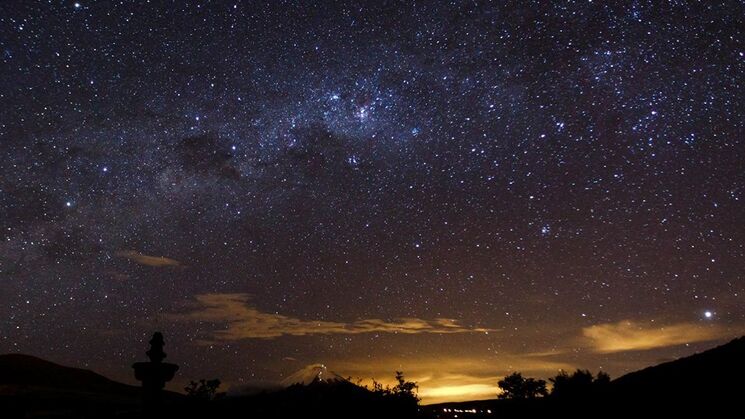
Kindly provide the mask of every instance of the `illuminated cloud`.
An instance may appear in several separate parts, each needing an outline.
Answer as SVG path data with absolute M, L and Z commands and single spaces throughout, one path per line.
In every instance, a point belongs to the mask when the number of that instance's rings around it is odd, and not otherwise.
M 344 376 L 358 377 L 363 379 L 362 384 L 370 385 L 373 379 L 385 385 L 395 385 L 392 371 L 403 370 L 407 380 L 418 382 L 420 395 L 423 404 L 431 404 L 449 401 L 460 401 L 486 399 L 494 399 L 501 391 L 497 385 L 498 381 L 511 372 L 520 371 L 527 376 L 543 378 L 555 375 L 560 370 L 573 370 L 575 366 L 567 363 L 551 361 L 529 353 L 523 354 L 501 352 L 487 357 L 468 355 L 454 356 L 446 354 L 432 354 L 428 356 L 402 357 L 377 357 L 373 364 L 366 358 L 347 360 L 334 360 L 328 367 Z
M 693 323 L 682 323 L 664 326 L 645 324 L 626 320 L 616 323 L 599 324 L 584 328 L 582 332 L 583 336 L 594 351 L 601 353 L 609 353 L 636 350 L 645 350 L 682 344 L 709 341 L 729 336 L 729 332 L 723 328 L 710 325 L 704 325 Z
M 496 377 L 488 383 L 473 383 L 465 384 L 443 385 L 431 387 L 427 387 L 420 389 L 419 396 L 429 404 L 445 401 L 478 400 L 481 399 L 492 399 L 501 393 L 501 389 L 495 384 L 500 377 Z
M 430 365 L 424 376 L 422 376 L 423 371 L 411 371 L 419 373 L 411 376 L 420 385 L 418 394 L 425 405 L 445 401 L 459 401 L 485 399 L 494 399 L 501 391 L 497 384 L 506 372 L 489 368 L 485 372 L 483 364 L 479 369 L 459 368 L 455 367 L 461 363 L 453 359 L 448 359 L 445 363 Z
M 285 335 L 297 336 L 331 334 L 391 333 L 404 334 L 431 333 L 435 334 L 487 332 L 492 329 L 478 328 L 471 328 L 459 325 L 456 320 L 439 318 L 429 321 L 416 318 L 402 318 L 395 321 L 387 321 L 379 319 L 365 319 L 352 322 L 343 322 L 312 320 L 304 320 L 273 313 L 265 313 L 249 305 L 249 296 L 245 294 L 203 294 L 195 296 L 197 306 L 191 311 L 184 314 L 170 315 L 173 320 L 191 320 L 218 323 L 224 323 L 225 327 L 212 333 L 212 338 L 217 341 L 234 341 L 253 338 L 273 338 Z
M 126 250 L 124 251 L 119 251 L 115 253 L 116 256 L 128 259 L 140 264 L 155 267 L 170 267 L 181 266 L 181 263 L 177 260 L 161 256 L 152 256 L 144 254 L 134 250 Z

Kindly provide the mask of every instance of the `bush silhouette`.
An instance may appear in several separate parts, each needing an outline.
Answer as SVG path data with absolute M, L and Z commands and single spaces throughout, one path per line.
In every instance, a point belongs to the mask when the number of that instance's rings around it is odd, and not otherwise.
M 546 388 L 546 381 L 532 378 L 524 378 L 520 372 L 515 372 L 499 381 L 498 386 L 504 391 L 498 397 L 501 399 L 516 399 L 518 400 L 533 399 L 549 394 Z
M 199 382 L 191 381 L 189 385 L 184 388 L 185 391 L 188 396 L 196 399 L 209 401 L 215 399 L 217 395 L 217 390 L 221 383 L 219 379 L 208 380 L 202 379 Z

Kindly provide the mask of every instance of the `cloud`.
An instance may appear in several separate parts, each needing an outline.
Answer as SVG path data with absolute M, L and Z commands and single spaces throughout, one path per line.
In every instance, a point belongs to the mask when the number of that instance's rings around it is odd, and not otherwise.
M 637 350 L 645 350 L 683 344 L 714 340 L 729 336 L 730 332 L 723 328 L 712 325 L 704 325 L 693 323 L 682 323 L 664 326 L 655 326 L 626 320 L 616 323 L 606 323 L 583 328 L 582 335 L 594 351 L 601 353 L 608 353 Z
M 453 319 L 438 318 L 430 321 L 416 318 L 402 318 L 395 321 L 388 321 L 380 319 L 365 319 L 352 322 L 345 322 L 314 320 L 305 320 L 274 313 L 265 313 L 249 305 L 249 296 L 245 294 L 202 294 L 195 296 L 196 306 L 193 311 L 181 314 L 174 314 L 169 317 L 175 320 L 190 320 L 225 324 L 224 328 L 212 332 L 212 338 L 216 341 L 235 341 L 253 338 L 269 339 L 286 335 L 293 336 L 340 334 L 385 333 L 407 334 L 430 333 L 435 334 L 488 332 L 492 329 L 466 327 L 460 325 Z
M 161 256 L 154 256 L 146 255 L 134 250 L 127 250 L 125 251 L 121 251 L 115 252 L 116 256 L 128 259 L 140 264 L 155 267 L 170 267 L 181 266 L 181 263 L 177 260 Z

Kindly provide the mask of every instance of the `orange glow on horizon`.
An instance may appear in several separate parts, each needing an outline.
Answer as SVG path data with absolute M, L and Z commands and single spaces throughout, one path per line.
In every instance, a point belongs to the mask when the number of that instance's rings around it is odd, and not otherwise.
M 453 402 L 492 399 L 496 398 L 501 391 L 496 384 L 473 384 L 463 383 L 465 384 L 453 385 L 433 386 L 420 389 L 419 395 L 422 399 L 422 404 L 435 404 L 445 402 Z

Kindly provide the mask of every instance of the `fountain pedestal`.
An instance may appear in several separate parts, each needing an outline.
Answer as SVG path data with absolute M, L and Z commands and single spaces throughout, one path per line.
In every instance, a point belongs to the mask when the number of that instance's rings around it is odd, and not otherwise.
M 164 344 L 163 335 L 159 332 L 155 332 L 150 342 L 151 348 L 146 353 L 151 362 L 138 362 L 133 364 L 136 379 L 142 382 L 143 411 L 147 414 L 151 414 L 158 409 L 162 402 L 163 389 L 166 383 L 172 379 L 178 369 L 178 365 L 162 362 L 166 355 L 163 349 Z

